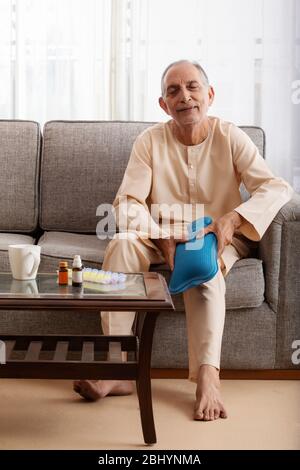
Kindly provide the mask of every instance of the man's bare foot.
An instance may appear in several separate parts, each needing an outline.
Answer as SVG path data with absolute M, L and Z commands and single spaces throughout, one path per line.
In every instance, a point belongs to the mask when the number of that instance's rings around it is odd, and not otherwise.
M 131 381 L 103 380 L 94 381 L 88 380 L 78 380 L 73 382 L 73 387 L 74 391 L 78 393 L 87 400 L 91 401 L 95 401 L 103 398 L 108 395 L 128 395 L 133 393 L 133 385 Z
M 213 366 L 207 364 L 200 366 L 197 381 L 196 400 L 194 410 L 194 420 L 210 421 L 220 418 L 227 418 L 227 413 L 221 399 L 220 388 L 219 371 Z

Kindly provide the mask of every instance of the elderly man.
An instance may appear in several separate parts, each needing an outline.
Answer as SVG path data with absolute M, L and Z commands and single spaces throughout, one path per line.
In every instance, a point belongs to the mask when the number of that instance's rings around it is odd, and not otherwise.
M 191 218 L 196 219 L 196 204 L 203 204 L 204 214 L 212 217 L 213 223 L 204 229 L 204 233 L 215 232 L 218 242 L 219 271 L 210 281 L 188 290 L 184 293 L 188 338 L 189 366 L 189 379 L 197 384 L 193 419 L 206 421 L 228 417 L 221 397 L 219 374 L 221 346 L 225 313 L 225 276 L 235 262 L 249 253 L 248 240 L 259 241 L 278 211 L 292 197 L 292 189 L 285 181 L 273 175 L 250 138 L 234 124 L 207 115 L 208 109 L 213 102 L 214 92 L 205 72 L 199 64 L 182 60 L 169 65 L 162 75 L 162 95 L 159 99 L 160 106 L 171 118 L 168 122 L 155 125 L 147 129 L 136 139 L 124 177 L 114 203 L 117 213 L 123 212 L 123 198 L 141 209 L 141 217 L 152 220 L 149 212 L 150 204 L 179 205 L 192 205 Z M 136 231 L 135 237 L 116 237 L 108 244 L 102 269 L 129 272 L 148 271 L 150 264 L 166 261 L 173 270 L 176 244 L 186 238 L 187 224 L 192 220 L 177 220 L 175 215 L 172 221 L 174 232 L 172 237 L 152 238 Z M 73 388 L 85 398 L 95 400 L 111 394 L 128 394 L 132 392 L 132 383 L 125 381 L 76 381 Z M 135 312 L 102 312 L 102 325 L 105 334 L 130 334 Z M 246 202 L 242 202 L 239 189 L 242 181 L 252 197 Z M 178 227 L 180 234 L 176 236 Z M 159 227 L 158 233 L 163 234 Z

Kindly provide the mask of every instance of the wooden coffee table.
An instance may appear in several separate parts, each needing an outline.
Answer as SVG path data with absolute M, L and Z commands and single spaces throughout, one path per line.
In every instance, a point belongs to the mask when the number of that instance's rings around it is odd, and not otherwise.
M 144 442 L 152 445 L 157 441 L 153 416 L 150 372 L 153 335 L 156 319 L 160 311 L 175 310 L 164 278 L 156 272 L 146 273 L 129 274 L 125 283 L 118 285 L 110 285 L 94 284 L 85 282 L 82 288 L 58 285 L 56 275 L 47 273 L 38 275 L 35 281 L 19 281 L 13 280 L 10 273 L 0 273 L 0 309 L 57 310 L 82 310 L 82 315 L 86 309 L 104 311 L 137 311 L 132 335 L 107 336 L 103 335 L 4 335 L 0 334 L 0 340 L 6 343 L 6 364 L 0 364 L 0 378 L 74 379 L 105 379 L 136 380 Z M 127 361 L 122 361 L 122 351 L 127 352 Z

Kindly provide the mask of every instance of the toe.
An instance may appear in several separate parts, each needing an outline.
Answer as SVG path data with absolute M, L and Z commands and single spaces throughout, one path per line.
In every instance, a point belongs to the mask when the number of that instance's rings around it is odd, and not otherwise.
M 194 420 L 203 420 L 204 415 L 202 411 L 199 410 L 195 410 L 194 415 Z
M 220 416 L 220 410 L 218 409 L 214 409 L 214 418 L 215 420 L 219 418 Z
M 73 382 L 73 390 L 78 393 L 80 392 L 81 388 L 81 381 L 79 380 L 77 380 Z
M 203 420 L 204 418 L 203 407 L 200 402 L 196 402 L 194 406 L 194 420 Z
M 208 410 L 205 410 L 204 413 L 204 421 L 209 421 L 210 419 L 210 415 Z
M 228 416 L 226 411 L 223 407 L 220 412 L 220 416 L 222 419 L 226 419 Z
M 99 399 L 100 395 L 97 389 L 97 387 L 92 381 L 84 380 L 77 380 L 79 381 L 74 381 L 73 386 L 74 391 L 78 393 L 80 396 L 88 401 L 95 401 Z

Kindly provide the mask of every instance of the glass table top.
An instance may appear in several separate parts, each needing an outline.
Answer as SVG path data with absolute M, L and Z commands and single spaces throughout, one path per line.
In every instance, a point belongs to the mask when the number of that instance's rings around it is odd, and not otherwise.
M 58 276 L 54 273 L 39 273 L 35 280 L 24 280 L 22 281 L 13 279 L 11 273 L 0 273 L 0 297 L 35 298 L 63 297 L 72 298 L 93 298 L 101 296 L 117 297 L 121 296 L 131 298 L 146 298 L 147 296 L 143 274 L 128 274 L 125 282 L 117 284 L 103 284 L 84 281 L 82 287 L 73 287 L 70 278 L 68 285 L 58 285 Z

